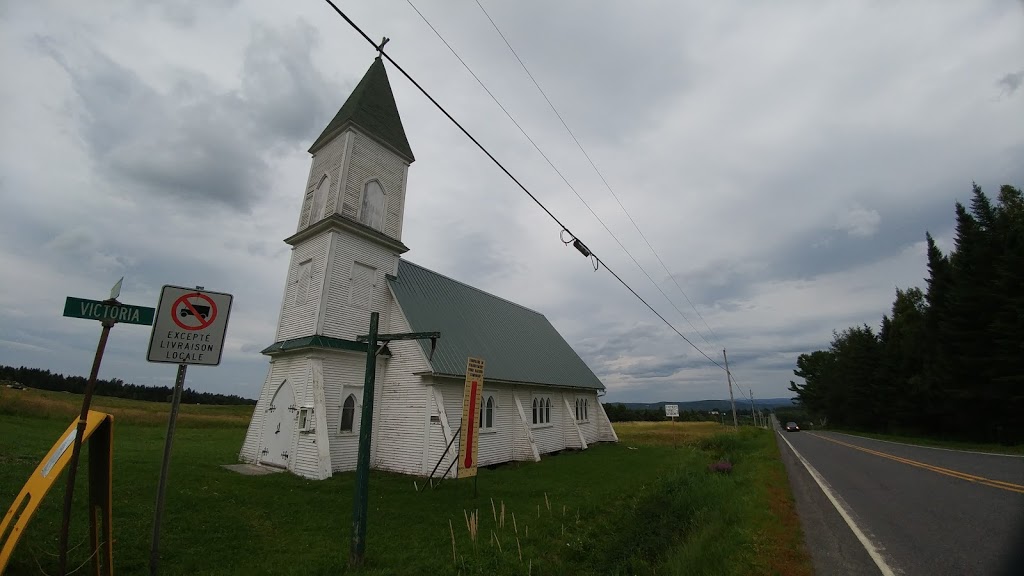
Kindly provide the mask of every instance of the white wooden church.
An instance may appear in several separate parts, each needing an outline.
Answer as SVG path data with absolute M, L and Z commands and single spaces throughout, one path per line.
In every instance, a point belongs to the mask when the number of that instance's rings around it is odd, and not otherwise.
M 440 462 L 440 475 L 458 455 L 459 441 L 451 441 L 460 428 L 466 362 L 469 356 L 484 358 L 486 367 L 481 409 L 471 424 L 479 429 L 479 466 L 518 460 L 540 460 L 542 454 L 618 439 L 597 397 L 605 387 L 542 314 L 401 259 L 408 248 L 401 242 L 409 165 L 414 162 L 382 60 L 378 56 L 335 117 L 311 146 L 312 162 L 296 233 L 285 240 L 292 249 L 275 342 L 263 351 L 271 363 L 239 456 L 243 462 L 284 468 L 306 478 L 321 479 L 356 467 L 367 344 L 355 340 L 368 332 L 370 312 L 380 313 L 380 333 L 439 331 L 442 335 L 431 359 L 429 341 L 392 341 L 378 358 L 370 461 L 373 468 L 425 476 Z

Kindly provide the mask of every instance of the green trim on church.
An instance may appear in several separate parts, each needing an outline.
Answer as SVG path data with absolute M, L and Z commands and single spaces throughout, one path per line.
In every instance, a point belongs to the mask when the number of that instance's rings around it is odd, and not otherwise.
M 268 355 L 310 348 L 332 350 L 343 350 L 366 353 L 368 344 L 354 341 L 320 335 L 313 335 L 276 342 L 260 352 L 263 354 Z M 381 354 L 390 356 L 390 351 L 385 347 Z
M 339 111 L 310 148 L 308 152 L 313 153 L 328 142 L 351 123 L 368 135 L 382 142 L 411 163 L 415 159 L 404 130 L 383 62 L 378 56 Z

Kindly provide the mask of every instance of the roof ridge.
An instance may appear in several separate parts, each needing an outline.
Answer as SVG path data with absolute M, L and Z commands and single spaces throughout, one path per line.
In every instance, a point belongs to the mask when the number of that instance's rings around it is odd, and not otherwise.
M 487 296 L 507 303 L 542 317 L 547 320 L 545 315 L 535 310 L 518 303 L 496 295 L 466 283 L 417 264 L 406 259 L 399 257 L 399 262 L 414 266 L 420 269 L 458 284 Z M 400 281 L 400 275 L 396 279 Z

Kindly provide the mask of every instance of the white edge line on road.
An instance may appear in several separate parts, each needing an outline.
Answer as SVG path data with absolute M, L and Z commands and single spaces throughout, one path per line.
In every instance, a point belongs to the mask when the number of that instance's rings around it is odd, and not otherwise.
M 878 568 L 884 576 L 896 576 L 895 572 L 887 564 L 876 547 L 856 524 L 824 480 L 814 467 L 799 453 L 782 433 L 777 430 L 777 434 L 783 439 L 798 459 L 805 467 L 811 476 L 822 490 L 861 543 Z
M 996 456 L 1014 458 L 1024 458 L 1024 455 L 976 451 L 963 450 L 907 443 L 880 439 L 835 431 L 821 430 L 820 432 L 827 432 L 833 434 L 838 434 L 855 438 L 913 447 L 970 454 L 975 454 L 991 456 Z

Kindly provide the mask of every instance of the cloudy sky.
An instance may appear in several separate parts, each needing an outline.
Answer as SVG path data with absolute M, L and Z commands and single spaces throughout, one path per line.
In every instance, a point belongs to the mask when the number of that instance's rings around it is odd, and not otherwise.
M 954 201 L 968 199 L 972 180 L 993 192 L 1000 183 L 1024 184 L 1024 4 L 1018 1 L 933 2 L 501 2 L 481 0 L 675 278 L 674 283 L 474 1 L 413 0 L 659 286 L 652 283 L 406 1 L 339 3 L 372 38 L 391 37 L 387 51 L 444 105 L 570 228 L 689 339 L 717 361 L 726 347 L 739 384 L 761 398 L 785 396 L 797 355 L 827 345 L 833 329 L 880 322 L 898 288 L 923 284 L 925 230 L 950 247 Z M 111 0 L 100 3 L 0 2 L 0 188 L 0 363 L 87 375 L 100 327 L 96 322 L 61 317 L 66 295 L 101 299 L 123 274 L 122 302 L 155 307 L 161 284 L 198 285 L 235 295 L 223 364 L 189 371 L 190 388 L 256 397 L 268 364 L 258 351 L 272 342 L 290 251 L 282 240 L 294 232 L 309 167 L 308 148 L 373 61 L 374 50 L 322 1 Z M 409 260 L 543 312 L 606 384 L 610 402 L 726 398 L 725 374 L 682 340 L 604 271 L 559 242 L 558 227 L 389 64 L 388 71 L 413 152 L 404 231 Z M 144 384 L 171 384 L 175 367 L 145 362 L 148 328 L 121 324 L 113 329 L 101 375 Z

